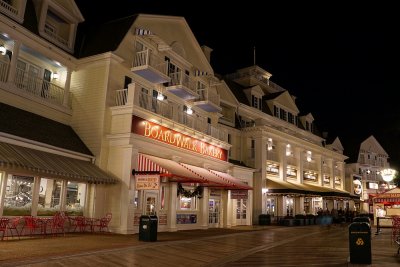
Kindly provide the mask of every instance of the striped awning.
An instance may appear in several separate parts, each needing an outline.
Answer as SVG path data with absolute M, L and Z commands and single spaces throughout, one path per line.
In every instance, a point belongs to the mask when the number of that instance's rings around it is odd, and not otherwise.
M 66 179 L 74 181 L 79 181 L 96 184 L 109 184 L 116 183 L 119 179 L 104 171 L 89 161 L 86 161 L 68 157 L 50 153 L 16 145 L 0 142 L 0 171 L 3 170 L 28 175 L 44 177 Z
M 185 183 L 198 183 L 204 186 L 213 187 L 218 187 L 226 189 L 252 189 L 251 187 L 243 183 L 238 179 L 231 176 L 229 179 L 207 169 L 189 164 L 177 162 L 171 160 L 143 154 L 139 154 L 138 161 L 138 171 L 143 172 L 151 172 L 156 171 L 160 172 L 160 176 L 169 177 L 171 181 L 175 181 Z

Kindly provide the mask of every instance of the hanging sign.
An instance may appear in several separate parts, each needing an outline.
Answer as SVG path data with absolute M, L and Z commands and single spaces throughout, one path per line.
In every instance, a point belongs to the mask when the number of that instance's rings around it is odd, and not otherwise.
M 158 174 L 152 174 L 148 175 L 144 174 L 145 175 L 135 175 L 136 189 L 137 190 L 159 190 L 160 184 L 160 175 Z

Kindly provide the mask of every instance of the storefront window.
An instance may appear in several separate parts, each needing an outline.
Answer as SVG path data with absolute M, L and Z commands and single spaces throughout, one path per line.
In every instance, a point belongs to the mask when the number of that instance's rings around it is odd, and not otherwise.
M 293 216 L 294 208 L 294 202 L 293 198 L 287 197 L 286 200 L 286 210 L 287 216 Z
M 4 202 L 4 206 L 3 215 L 11 216 L 31 215 L 32 197 L 32 192 L 34 185 L 34 177 L 20 176 L 13 175 L 8 177 L 6 184 L 6 190 Z
M 83 215 L 83 212 L 85 204 L 86 194 L 87 190 L 87 186 L 85 183 L 81 183 L 70 181 L 68 181 L 67 185 L 66 206 L 66 213 L 69 215 Z
M 60 199 L 61 195 L 62 181 L 60 180 L 42 178 L 40 181 L 39 195 L 38 210 L 37 215 L 51 215 L 55 214 L 55 212 L 60 210 Z

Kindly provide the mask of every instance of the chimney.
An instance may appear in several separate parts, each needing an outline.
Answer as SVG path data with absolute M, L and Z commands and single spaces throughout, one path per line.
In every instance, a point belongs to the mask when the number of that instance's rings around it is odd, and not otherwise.
M 204 45 L 202 46 L 201 47 L 201 48 L 209 63 L 211 63 L 210 61 L 210 57 L 211 53 L 213 50 L 213 49 L 205 45 Z

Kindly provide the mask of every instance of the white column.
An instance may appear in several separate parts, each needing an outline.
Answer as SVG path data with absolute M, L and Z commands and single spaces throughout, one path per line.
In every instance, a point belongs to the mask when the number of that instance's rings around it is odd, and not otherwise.
M 40 181 L 40 177 L 36 176 L 34 178 L 34 185 L 32 191 L 32 197 L 31 214 L 33 216 L 37 216 L 38 204 L 39 199 Z
M 236 212 L 233 208 L 233 200 L 231 198 L 231 190 L 227 190 L 227 202 L 226 206 L 227 214 L 227 220 L 226 227 L 228 228 L 232 227 L 233 219 L 236 213 L 234 212 Z
M 170 185 L 170 204 L 168 210 L 168 219 L 167 217 L 168 223 L 168 227 L 170 232 L 174 232 L 177 231 L 176 218 L 177 197 L 177 182 L 172 182 L 168 185 Z
M 265 184 L 266 170 L 266 161 L 267 141 L 266 137 L 259 136 L 255 138 L 255 167 L 258 171 L 254 173 L 253 192 L 253 223 L 258 225 L 258 218 L 262 211 L 262 189 Z
M 330 174 L 329 172 L 330 178 L 330 188 L 333 188 L 334 187 L 335 175 L 334 168 L 335 170 L 335 165 L 333 160 L 331 159 L 328 160 L 328 165 L 330 168 Z
M 221 209 L 222 219 L 222 226 L 221 224 L 219 225 L 225 228 L 228 227 L 228 212 L 229 214 L 228 207 L 228 190 L 221 190 L 221 198 L 222 206 L 221 204 L 222 211 Z
M 297 160 L 297 181 L 300 185 L 301 184 L 303 183 L 304 173 L 303 175 L 304 169 L 305 151 L 302 149 L 298 147 L 296 147 L 295 149 L 294 147 L 295 156 Z
M 21 42 L 17 40 L 14 40 L 14 45 L 13 49 L 12 54 L 8 76 L 8 82 L 10 83 L 14 83 L 16 72 L 17 60 L 19 56 L 20 46 L 21 46 Z
M 0 217 L 3 213 L 4 205 L 5 194 L 6 192 L 6 188 L 8 176 L 7 172 L 0 172 Z
M 287 175 L 287 161 L 286 150 L 286 146 L 287 144 L 282 142 L 278 142 L 276 147 L 277 147 L 278 156 L 280 164 L 279 169 L 279 176 L 280 180 L 286 181 Z
M 322 156 L 320 155 L 315 155 L 314 157 L 317 170 L 318 178 L 318 184 L 322 186 L 324 186 L 323 176 L 322 165 Z
M 67 187 L 68 181 L 66 180 L 62 180 L 60 196 L 60 211 L 65 211 L 66 209 Z
M 64 86 L 64 91 L 63 106 L 68 107 L 69 107 L 69 103 L 70 89 L 71 78 L 72 70 L 69 68 L 67 68 L 67 74 Z
M 209 189 L 208 187 L 204 187 L 203 190 L 203 197 L 201 200 L 200 219 L 200 225 L 201 227 L 206 229 L 208 228 L 209 210 Z

